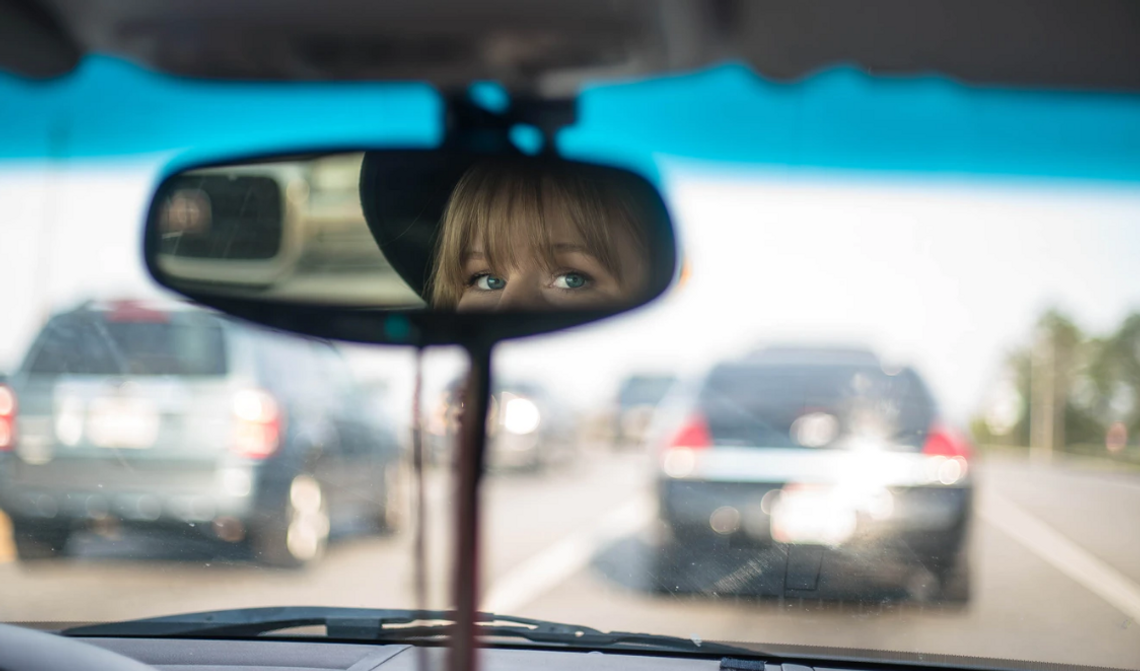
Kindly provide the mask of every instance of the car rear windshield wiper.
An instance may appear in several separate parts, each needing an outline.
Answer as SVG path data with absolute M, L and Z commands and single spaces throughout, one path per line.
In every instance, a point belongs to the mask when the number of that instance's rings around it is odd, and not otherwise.
M 346 608 L 325 607 L 269 607 L 212 611 L 74 627 L 61 631 L 63 635 L 81 637 L 195 637 L 248 638 L 299 627 L 325 626 L 327 637 L 383 643 L 424 643 L 447 640 L 455 628 L 454 611 L 434 610 Z M 535 643 L 593 649 L 614 648 L 686 652 L 711 655 L 756 656 L 758 652 L 730 645 L 674 636 L 625 632 L 606 632 L 583 626 L 480 612 L 477 616 L 477 624 L 482 638 L 520 638 Z

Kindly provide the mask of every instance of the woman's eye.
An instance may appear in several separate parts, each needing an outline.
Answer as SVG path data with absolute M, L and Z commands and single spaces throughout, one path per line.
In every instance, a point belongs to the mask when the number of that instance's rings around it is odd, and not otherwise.
M 502 290 L 506 284 L 506 280 L 489 274 L 480 274 L 475 276 L 470 280 L 469 284 L 477 289 L 485 291 L 495 291 Z
M 558 275 L 555 279 L 553 287 L 563 289 L 578 289 L 584 287 L 589 283 L 589 279 L 585 274 L 577 272 L 569 272 Z

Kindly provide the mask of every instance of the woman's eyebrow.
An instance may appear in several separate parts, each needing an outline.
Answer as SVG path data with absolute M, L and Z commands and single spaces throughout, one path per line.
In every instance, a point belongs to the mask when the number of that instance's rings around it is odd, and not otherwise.
M 486 256 L 482 251 L 469 251 L 464 253 L 462 259 L 464 263 L 471 260 L 485 260 Z

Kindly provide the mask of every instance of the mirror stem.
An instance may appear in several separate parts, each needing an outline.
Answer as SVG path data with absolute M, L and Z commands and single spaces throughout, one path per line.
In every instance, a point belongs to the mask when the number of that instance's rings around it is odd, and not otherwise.
M 450 652 L 448 671 L 476 671 L 476 614 L 478 609 L 480 562 L 478 545 L 480 513 L 479 485 L 483 473 L 487 431 L 486 426 L 489 407 L 492 345 L 487 344 L 472 344 L 467 347 L 471 365 L 464 397 L 464 405 L 456 472 L 457 482 L 455 502 L 456 538 L 454 597 L 456 605 L 456 629 Z

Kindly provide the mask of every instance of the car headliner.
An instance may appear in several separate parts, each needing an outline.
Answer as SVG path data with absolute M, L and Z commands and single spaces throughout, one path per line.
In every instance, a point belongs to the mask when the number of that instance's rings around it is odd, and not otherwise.
M 257 0 L 0 0 L 0 68 L 31 77 L 50 77 L 70 71 L 89 52 L 121 56 L 158 71 L 195 77 L 252 80 L 338 80 L 417 79 L 448 88 L 479 79 L 498 79 L 509 86 L 551 96 L 571 93 L 583 78 L 630 77 L 688 70 L 726 59 L 742 60 L 766 77 L 779 80 L 797 78 L 834 64 L 852 64 L 871 73 L 938 73 L 969 82 L 1016 86 L 1140 90 L 1140 4 L 1131 0 L 675 0 L 562 0 L 538 3 L 528 0 L 389 0 L 324 0 L 317 2 Z

